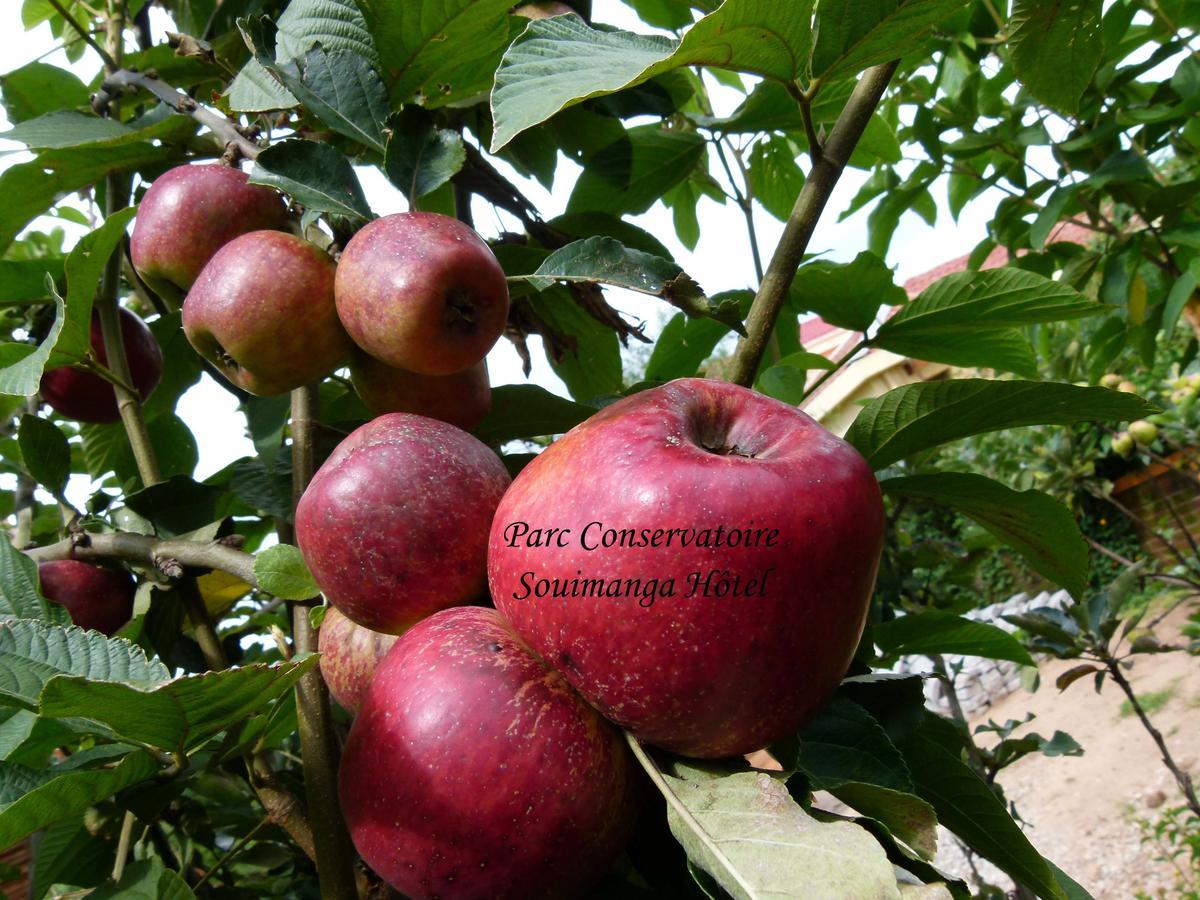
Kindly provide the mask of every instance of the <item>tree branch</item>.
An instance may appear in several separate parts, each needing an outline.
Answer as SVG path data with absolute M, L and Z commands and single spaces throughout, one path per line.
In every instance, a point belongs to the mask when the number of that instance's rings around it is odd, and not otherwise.
M 94 38 L 88 29 L 79 24 L 61 4 L 58 0 L 46 0 L 49 4 L 81 38 L 87 45 L 97 53 L 106 69 L 114 70 L 120 66 L 109 53 Z
M 328 690 L 319 669 L 311 669 L 297 682 L 295 690 L 304 779 L 310 821 L 314 836 L 321 897 L 354 900 L 358 894 L 355 878 L 354 853 L 337 795 L 338 747 L 334 731 Z M 314 472 L 314 428 L 317 416 L 317 387 L 315 383 L 292 391 L 291 399 L 292 465 L 293 479 L 293 510 Z M 317 652 L 317 631 L 311 627 L 309 611 L 320 599 L 291 603 L 294 648 L 298 653 Z
M 261 149 L 243 134 L 235 122 L 201 105 L 195 100 L 171 86 L 152 74 L 123 69 L 108 74 L 93 104 L 102 107 L 125 91 L 142 89 L 151 93 L 180 114 L 188 115 L 209 129 L 227 149 L 232 145 L 246 159 L 255 159 Z
M 892 62 L 866 70 L 855 88 L 826 141 L 819 161 L 815 163 L 800 193 L 746 320 L 747 336 L 741 339 L 732 358 L 728 380 L 744 386 L 752 384 L 800 262 L 815 231 L 816 226 L 849 158 L 883 95 L 899 63 Z
M 254 574 L 254 557 L 220 540 L 207 542 L 160 538 L 125 532 L 95 533 L 79 532 L 71 537 L 53 544 L 28 550 L 26 554 L 37 562 L 68 559 L 92 560 L 117 559 L 156 569 L 169 577 L 181 577 L 184 568 L 213 569 L 229 573 L 257 588 L 257 581 Z

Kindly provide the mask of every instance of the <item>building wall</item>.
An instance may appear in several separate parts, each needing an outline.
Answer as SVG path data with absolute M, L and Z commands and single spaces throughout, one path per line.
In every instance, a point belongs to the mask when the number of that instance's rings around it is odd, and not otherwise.
M 1174 546 L 1187 557 L 1195 553 L 1175 518 L 1175 514 L 1200 545 L 1200 449 L 1173 454 L 1169 459 L 1173 468 L 1157 463 L 1122 477 L 1114 483 L 1113 497 L 1147 523 L 1149 527 L 1138 526 L 1144 549 L 1169 568 L 1180 561 L 1152 532 L 1156 531 L 1170 538 Z

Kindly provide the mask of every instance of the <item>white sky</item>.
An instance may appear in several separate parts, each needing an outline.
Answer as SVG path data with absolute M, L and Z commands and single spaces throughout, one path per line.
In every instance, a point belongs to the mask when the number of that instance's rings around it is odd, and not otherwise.
M 661 204 L 630 220 L 656 236 L 672 251 L 676 261 L 710 293 L 754 286 L 754 274 L 742 213 L 731 203 L 724 206 L 704 197 L 698 210 L 702 233 L 697 249 L 691 253 L 675 239 L 670 211 Z M 948 214 L 944 180 L 933 189 L 939 209 L 937 225 L 931 228 L 912 212 L 903 216 L 886 259 L 901 281 L 969 251 L 982 239 L 1000 193 L 994 190 L 971 203 L 956 224 Z M 233 397 L 206 377 L 180 400 L 178 412 L 195 434 L 201 451 L 197 478 L 205 478 L 238 457 L 253 453 Z M 848 169 L 832 198 L 809 251 L 848 261 L 867 246 L 868 207 L 841 223 L 835 221 L 866 178 L 866 173 Z M 22 30 L 19 2 L 8 0 L 0 4 L 0 68 L 6 71 L 43 56 L 55 46 L 46 24 L 28 33 Z M 561 157 L 552 193 L 498 164 L 528 195 L 547 219 L 563 211 L 580 169 Z M 609 294 L 610 303 L 634 319 L 647 321 L 651 338 L 674 310 L 659 301 L 624 292 Z M 380 215 L 406 210 L 406 200 L 375 169 L 359 170 L 371 209 Z M 503 339 L 488 357 L 493 385 L 524 382 L 517 354 Z M 596 21 L 634 30 L 647 30 L 632 11 L 617 0 L 593 0 Z M 536 337 L 529 340 L 534 362 L 531 380 L 565 396 L 567 391 L 551 370 Z M 515 222 L 478 201 L 475 210 L 476 227 L 486 236 L 518 229 Z M 782 224 L 760 209 L 755 217 L 765 264 L 782 229 Z M 51 52 L 43 61 L 73 68 L 86 82 L 98 70 L 98 62 L 89 51 L 78 65 L 70 66 L 61 52 Z M 30 157 L 16 143 L 0 141 L 0 170 Z M 730 113 L 741 97 L 736 91 L 717 87 L 714 94 L 718 114 Z M 68 494 L 81 501 L 90 491 L 87 479 L 76 476 Z M 154 40 L 162 41 L 165 18 L 156 9 Z M 0 127 L 9 126 L 0 108 Z

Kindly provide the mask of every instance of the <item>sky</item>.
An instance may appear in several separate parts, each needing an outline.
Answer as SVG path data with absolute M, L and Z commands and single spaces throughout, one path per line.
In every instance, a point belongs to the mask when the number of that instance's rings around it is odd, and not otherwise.
M 629 220 L 655 235 L 672 251 L 675 259 L 708 293 L 756 286 L 743 214 L 733 203 L 723 206 L 705 197 L 697 210 L 702 233 L 695 251 L 690 251 L 676 239 L 670 211 L 661 204 Z M 985 236 L 987 223 L 1001 194 L 995 190 L 971 203 L 956 223 L 948 213 L 945 179 L 933 190 L 940 214 L 932 227 L 911 212 L 902 217 L 886 259 L 900 282 L 969 251 Z M 233 397 L 205 377 L 180 400 L 178 412 L 197 436 L 201 456 L 196 478 L 205 478 L 239 457 L 253 453 Z M 76 66 L 67 62 L 44 23 L 26 34 L 21 26 L 19 1 L 7 0 L 0 5 L 0 66 L 5 72 L 35 59 L 74 69 L 86 81 L 100 68 L 90 50 Z M 836 189 L 809 249 L 835 260 L 849 260 L 866 247 L 869 207 L 838 223 L 837 213 L 848 205 L 868 174 L 849 168 Z M 547 219 L 562 212 L 581 169 L 561 156 L 552 191 L 520 176 L 500 162 L 497 166 L 517 183 Z M 674 311 L 658 300 L 626 292 L 609 292 L 609 302 L 634 321 L 645 321 L 651 338 Z M 375 169 L 359 169 L 364 190 L 374 212 L 382 215 L 406 210 L 406 200 Z M 493 385 L 525 382 L 520 361 L 509 342 L 502 339 L 487 358 Z M 651 31 L 620 0 L 593 0 L 594 21 L 641 32 Z M 529 341 L 534 365 L 529 380 L 564 396 L 568 392 L 549 367 L 536 336 Z M 486 238 L 505 230 L 519 230 L 513 220 L 476 199 L 475 226 Z M 782 230 L 782 223 L 757 208 L 755 220 L 765 264 Z M 713 84 L 717 115 L 730 113 L 742 97 L 739 92 Z M 0 170 L 30 158 L 19 144 L 3 141 L 0 133 Z M 87 479 L 76 475 L 67 494 L 79 503 L 91 492 Z M 152 23 L 155 43 L 161 41 L 169 22 L 157 7 Z M 9 125 L 0 108 L 0 131 Z

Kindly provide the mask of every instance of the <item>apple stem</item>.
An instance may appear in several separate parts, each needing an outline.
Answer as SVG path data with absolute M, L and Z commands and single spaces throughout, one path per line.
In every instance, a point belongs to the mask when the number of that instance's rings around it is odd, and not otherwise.
M 355 877 L 355 857 L 337 795 L 338 745 L 334 731 L 328 689 L 318 668 L 313 668 L 297 682 L 295 689 L 304 778 L 316 853 L 321 897 L 352 900 L 358 895 Z M 292 504 L 293 510 L 312 477 L 315 467 L 313 435 L 318 405 L 317 385 L 313 383 L 294 390 L 291 395 L 291 424 L 293 489 Z M 291 603 L 293 639 L 296 653 L 317 652 L 317 630 L 312 628 L 309 610 L 321 600 L 317 598 Z M 290 524 L 281 522 L 280 538 L 292 543 L 294 535 Z
M 732 358 L 727 380 L 746 387 L 752 385 L 774 330 L 775 323 L 787 299 L 791 284 L 823 211 L 854 149 L 868 124 L 898 65 L 897 60 L 867 70 L 857 84 L 817 157 L 803 186 L 753 302 L 745 323 L 747 335 L 740 340 Z

